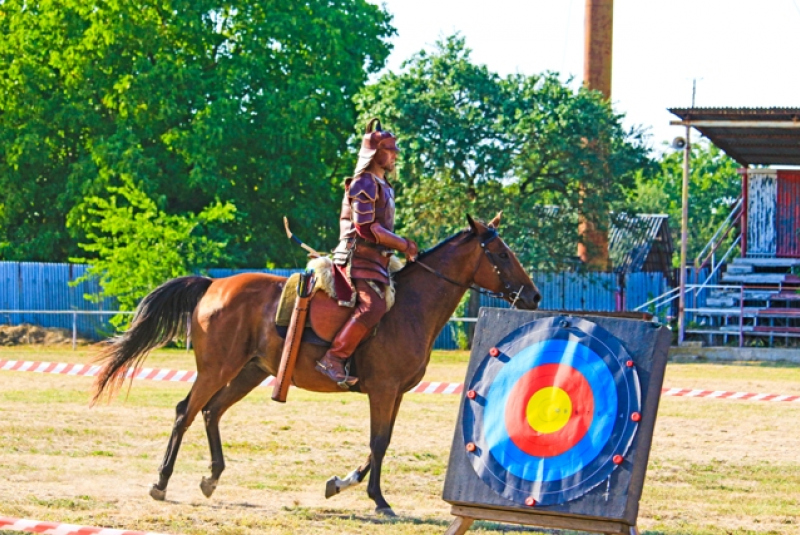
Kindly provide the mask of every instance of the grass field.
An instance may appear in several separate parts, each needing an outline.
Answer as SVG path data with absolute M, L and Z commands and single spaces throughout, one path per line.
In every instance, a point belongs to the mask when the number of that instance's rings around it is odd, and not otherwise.
M 450 521 L 449 506 L 440 497 L 459 401 L 458 396 L 412 394 L 405 397 L 383 471 L 383 492 L 399 516 L 393 520 L 375 516 L 363 485 L 325 501 L 324 482 L 332 475 L 343 476 L 366 458 L 368 451 L 368 410 L 365 396 L 348 394 L 324 395 L 292 390 L 285 406 L 269 400 L 270 389 L 261 388 L 230 410 L 221 423 L 227 466 L 214 497 L 205 499 L 197 486 L 208 470 L 209 455 L 202 422 L 197 420 L 186 435 L 165 502 L 155 502 L 147 495 L 164 451 L 173 420 L 175 404 L 184 397 L 190 385 L 136 381 L 129 394 L 104 407 L 87 408 L 90 378 L 0 371 L 0 515 L 168 533 L 205 534 L 426 534 L 443 533 Z M 700 535 L 800 534 L 800 404 L 704 399 L 662 398 L 639 519 L 642 532 L 651 535 Z M 800 365 L 752 364 L 669 363 L 664 386 L 800 395 Z M 0 359 L 86 363 L 93 351 L 35 347 L 0 348 Z M 468 356 L 467 352 L 436 352 L 426 380 L 463 381 Z M 193 356 L 182 350 L 160 350 L 151 355 L 145 366 L 193 370 Z M 469 533 L 500 533 L 524 528 L 478 521 Z

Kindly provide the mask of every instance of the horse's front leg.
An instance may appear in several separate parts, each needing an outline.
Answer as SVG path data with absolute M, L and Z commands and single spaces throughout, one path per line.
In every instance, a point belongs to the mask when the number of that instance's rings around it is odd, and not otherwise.
M 376 502 L 376 512 L 388 516 L 395 516 L 394 512 L 384 498 L 380 486 L 380 479 L 382 463 L 390 441 L 396 418 L 402 398 L 402 393 L 388 389 L 380 392 L 370 392 L 369 396 L 370 408 L 371 434 L 370 446 L 371 452 L 371 470 L 367 490 L 368 496 Z
M 372 462 L 372 455 L 370 454 L 365 463 L 354 470 L 342 479 L 337 476 L 333 476 L 326 482 L 325 497 L 329 498 L 349 488 L 362 482 L 370 470 Z

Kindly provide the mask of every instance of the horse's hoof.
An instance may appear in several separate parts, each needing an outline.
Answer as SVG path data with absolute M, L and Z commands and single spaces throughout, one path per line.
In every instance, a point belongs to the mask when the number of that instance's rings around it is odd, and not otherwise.
M 206 498 L 210 498 L 215 490 L 217 485 L 217 480 L 212 479 L 204 477 L 203 476 L 200 486 L 202 492 Z
M 387 517 L 395 517 L 397 516 L 394 512 L 391 507 L 384 507 L 382 508 L 376 508 L 376 513 L 379 515 Z
M 154 500 L 160 501 L 164 501 L 166 496 L 166 490 L 161 490 L 157 488 L 156 484 L 152 484 L 149 494 Z
M 325 498 L 327 499 L 339 493 L 340 491 L 339 487 L 336 484 L 337 477 L 333 475 L 326 483 L 325 494 Z

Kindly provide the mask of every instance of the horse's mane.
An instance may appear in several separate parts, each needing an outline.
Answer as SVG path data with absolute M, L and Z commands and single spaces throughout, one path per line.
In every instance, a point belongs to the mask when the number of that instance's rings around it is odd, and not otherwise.
M 437 244 L 420 252 L 417 258 L 423 260 L 448 244 L 462 238 L 467 234 L 471 233 L 471 229 L 467 228 L 457 232 L 454 234 L 444 239 Z M 404 267 L 398 271 L 394 273 L 394 277 L 408 273 L 413 266 L 415 262 L 406 261 Z
M 460 239 L 463 239 L 465 236 L 470 237 L 476 235 L 472 233 L 472 229 L 468 227 L 444 239 L 437 244 L 419 253 L 418 258 L 419 260 L 423 260 L 445 246 Z M 406 273 L 414 266 L 414 262 L 409 262 L 407 261 L 402 269 L 393 274 L 396 276 Z M 488 233 L 497 233 L 495 229 L 491 228 Z

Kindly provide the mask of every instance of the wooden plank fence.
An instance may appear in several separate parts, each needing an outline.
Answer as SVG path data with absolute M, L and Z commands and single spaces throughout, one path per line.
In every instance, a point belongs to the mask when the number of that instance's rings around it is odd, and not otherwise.
M 116 301 L 106 298 L 100 302 L 89 301 L 83 296 L 97 293 L 100 289 L 97 281 L 86 281 L 74 286 L 70 284 L 86 272 L 88 266 L 76 264 L 35 263 L 21 262 L 0 262 L 0 311 L 43 311 L 18 313 L 0 312 L 0 325 L 14 325 L 29 323 L 45 327 L 73 328 L 72 314 L 47 314 L 43 312 L 70 311 L 117 311 Z M 536 272 L 532 278 L 542 293 L 542 307 L 548 309 L 594 311 L 615 311 L 622 301 L 617 275 L 612 273 L 598 273 L 580 274 L 567 272 L 555 273 Z M 661 273 L 636 273 L 627 275 L 625 292 L 624 309 L 629 310 L 663 293 L 667 288 L 665 279 Z M 108 322 L 110 317 L 93 314 L 77 314 L 77 333 L 83 337 L 98 340 L 113 333 L 113 328 Z M 452 321 L 444 329 L 435 342 L 435 349 L 453 349 L 464 343 L 464 324 L 460 321 Z M 209 275 L 218 278 L 245 272 L 267 272 L 286 277 L 300 269 L 209 269 Z M 481 306 L 509 307 L 505 301 L 482 296 Z

